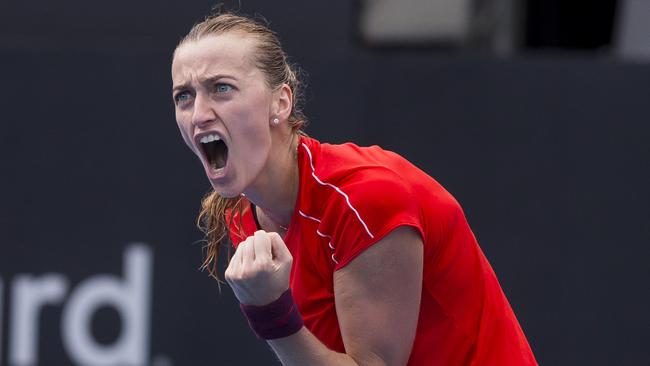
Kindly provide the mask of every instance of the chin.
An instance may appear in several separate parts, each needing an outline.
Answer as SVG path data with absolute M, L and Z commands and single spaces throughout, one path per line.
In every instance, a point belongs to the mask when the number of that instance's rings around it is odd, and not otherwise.
M 237 193 L 220 191 L 215 189 L 221 197 L 226 198 L 235 198 L 240 196 L 241 194 L 242 193 Z
M 222 185 L 215 184 L 211 182 L 213 190 L 217 192 L 221 197 L 226 198 L 235 198 L 240 196 L 242 192 L 237 190 L 229 189 L 225 187 Z

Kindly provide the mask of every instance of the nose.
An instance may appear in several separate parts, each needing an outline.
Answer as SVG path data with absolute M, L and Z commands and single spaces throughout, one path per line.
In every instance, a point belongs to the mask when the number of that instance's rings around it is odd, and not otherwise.
M 215 111 L 214 111 L 210 102 L 210 98 L 202 93 L 197 93 L 195 98 L 193 107 L 192 124 L 195 126 L 200 128 L 206 125 L 215 121 L 216 117 Z

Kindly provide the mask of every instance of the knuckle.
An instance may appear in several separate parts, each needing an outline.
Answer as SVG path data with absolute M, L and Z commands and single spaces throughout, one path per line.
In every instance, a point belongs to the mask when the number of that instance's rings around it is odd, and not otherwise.
M 255 267 L 258 272 L 269 272 L 271 269 L 271 265 L 270 261 L 266 260 L 262 260 L 255 263 Z
M 238 282 L 242 281 L 243 277 L 241 272 L 236 273 L 232 274 L 231 279 L 232 282 Z
M 249 269 L 243 269 L 239 275 L 239 279 L 242 280 L 246 280 L 251 278 L 254 277 L 254 272 Z

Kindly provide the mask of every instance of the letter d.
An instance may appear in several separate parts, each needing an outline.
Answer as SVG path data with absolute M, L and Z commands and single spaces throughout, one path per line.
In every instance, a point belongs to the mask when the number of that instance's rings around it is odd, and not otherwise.
M 87 279 L 74 290 L 64 310 L 62 321 L 62 338 L 69 355 L 75 363 L 90 366 L 140 366 L 148 363 L 151 278 L 152 256 L 150 249 L 143 245 L 132 245 L 126 249 L 124 261 L 124 281 L 113 275 L 98 275 Z M 122 316 L 123 321 L 121 335 L 112 345 L 98 344 L 92 335 L 91 324 L 92 317 L 98 308 L 104 305 L 113 305 Z

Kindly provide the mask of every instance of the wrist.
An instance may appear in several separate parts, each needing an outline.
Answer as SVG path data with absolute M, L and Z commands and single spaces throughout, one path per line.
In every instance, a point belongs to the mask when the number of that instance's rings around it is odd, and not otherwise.
M 250 326 L 259 338 L 267 340 L 287 337 L 299 331 L 302 327 L 304 323 L 302 317 L 292 296 L 291 289 L 287 289 L 278 299 L 266 305 L 259 306 L 239 304 L 242 311 L 246 317 Z

